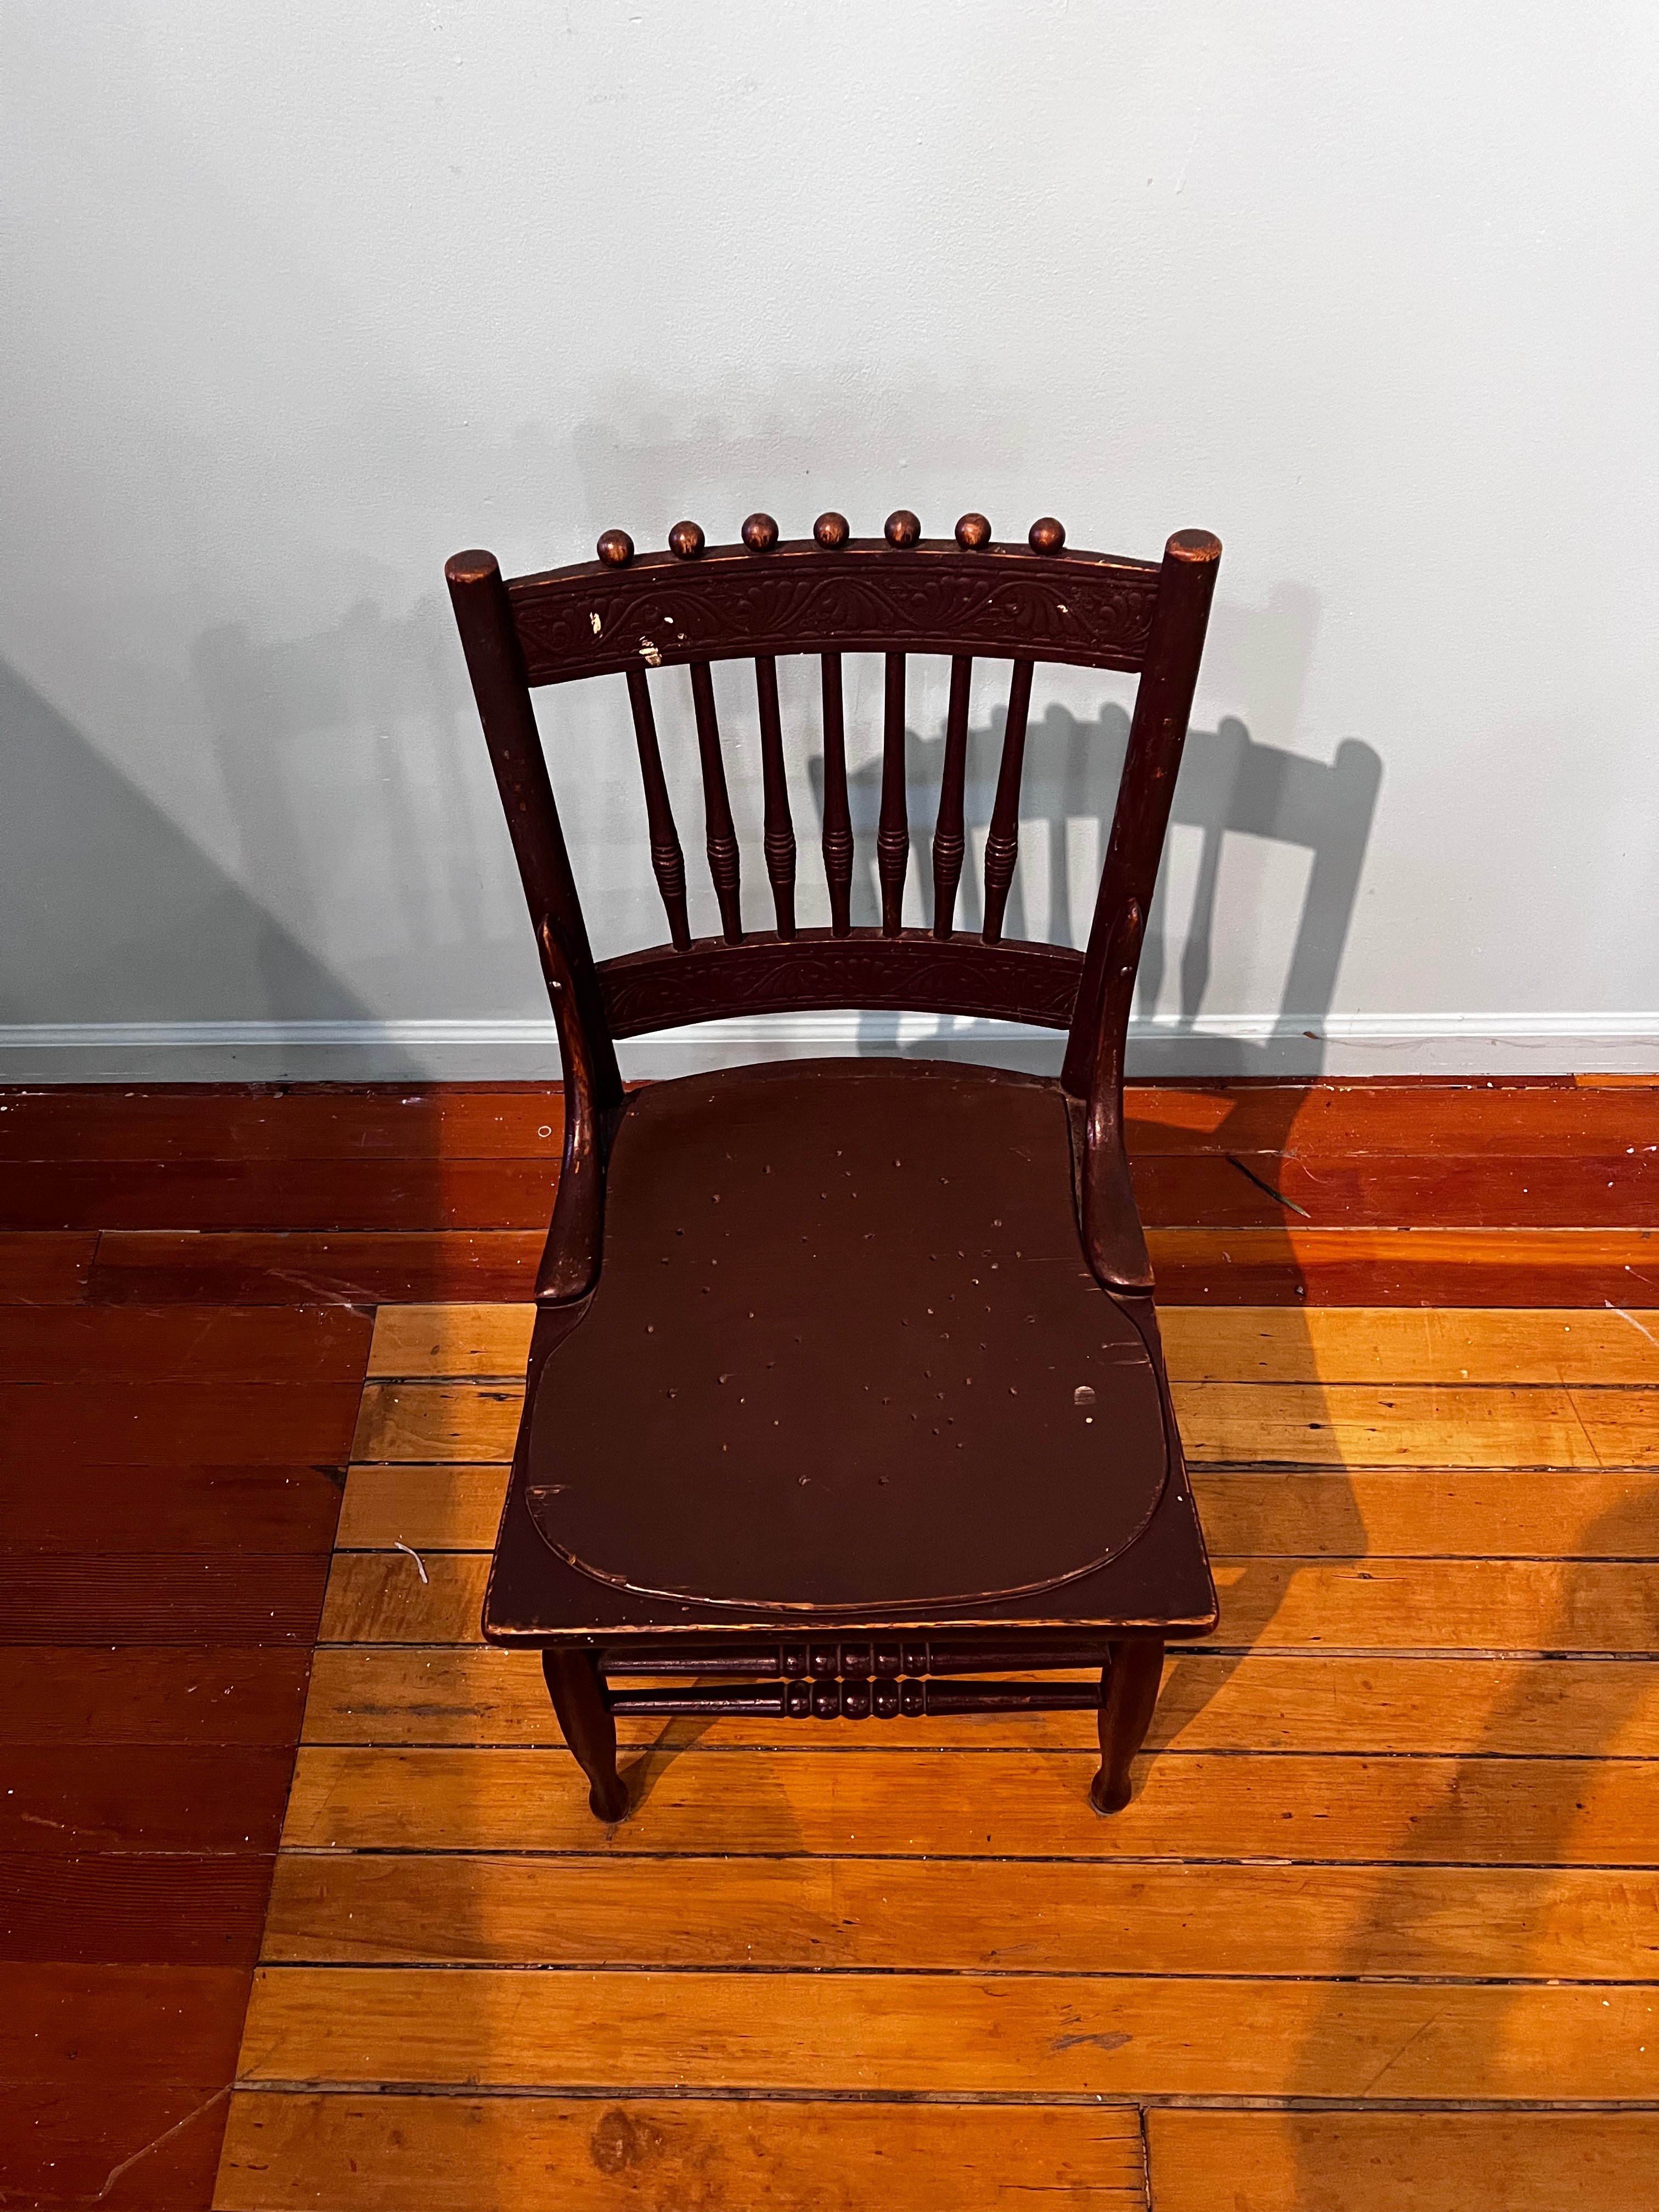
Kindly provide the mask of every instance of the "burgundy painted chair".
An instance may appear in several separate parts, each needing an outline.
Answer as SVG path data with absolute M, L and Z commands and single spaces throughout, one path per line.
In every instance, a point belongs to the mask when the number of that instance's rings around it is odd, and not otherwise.
M 1123 1054 L 1133 984 L 1188 722 L 1220 549 L 1208 534 L 1177 534 L 1158 564 L 1067 550 L 1059 523 L 1039 521 L 1025 545 L 996 544 L 977 514 L 937 542 L 901 512 L 871 541 L 826 514 L 808 541 L 784 543 L 764 514 L 723 548 L 682 522 L 658 556 L 607 531 L 595 562 L 506 581 L 488 552 L 452 558 L 447 580 L 558 1024 L 567 1105 L 562 1166 L 539 1277 L 524 1414 L 483 1613 L 489 1642 L 540 1650 L 556 1712 L 604 1820 L 629 1809 L 615 1759 L 617 1714 L 738 1714 L 827 1719 L 1098 1707 L 1102 1765 L 1090 1792 L 1097 1811 L 1119 1810 L 1158 1696 L 1164 1643 L 1213 1628 L 1216 1598 L 1176 1425 L 1122 1137 Z M 1137 704 L 1087 951 L 1004 939 L 1033 664 L 1042 660 L 1139 673 Z M 532 708 L 531 687 L 625 674 L 669 944 L 594 962 Z M 783 1061 L 623 1091 L 614 1040 L 727 1015 L 817 1008 L 930 1010 L 1067 1030 L 1059 1079 L 910 1059 Z M 799 929 L 775 663 L 795 653 L 821 656 L 828 929 Z M 928 931 L 901 927 L 906 863 L 905 656 L 918 652 L 952 660 Z M 881 927 L 854 927 L 841 660 L 847 651 L 885 654 L 885 714 L 878 854 Z M 771 926 L 746 929 L 710 663 L 739 657 L 755 665 Z M 649 687 L 689 668 L 720 935 L 694 939 Z M 952 927 L 964 853 L 963 793 L 973 659 L 1013 664 L 977 933 Z

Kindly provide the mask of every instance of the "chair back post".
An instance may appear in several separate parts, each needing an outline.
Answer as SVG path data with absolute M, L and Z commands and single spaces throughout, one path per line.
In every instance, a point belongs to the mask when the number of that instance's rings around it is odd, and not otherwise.
M 1124 944 L 1124 921 L 1132 904 L 1139 910 L 1132 937 L 1138 962 L 1140 922 L 1151 907 L 1195 687 L 1221 551 L 1220 541 L 1206 532 L 1177 532 L 1166 545 L 1120 789 L 1060 1076 L 1066 1095 L 1080 1102 L 1099 1090 L 1105 1056 L 1105 1080 L 1121 1094 L 1131 990 L 1121 975 L 1109 989 L 1113 951 Z M 1121 1110 L 1091 1119 L 1091 1127 L 1121 1127 Z
M 446 564 L 446 575 L 483 731 L 538 944 L 550 1001 L 559 1011 L 562 990 L 568 988 L 592 1071 L 595 1103 L 601 1110 L 622 1103 L 623 1085 L 584 919 L 545 762 L 507 592 L 495 557 L 486 550 L 454 555 Z M 539 927 L 544 920 L 563 958 L 568 977 L 555 971 Z

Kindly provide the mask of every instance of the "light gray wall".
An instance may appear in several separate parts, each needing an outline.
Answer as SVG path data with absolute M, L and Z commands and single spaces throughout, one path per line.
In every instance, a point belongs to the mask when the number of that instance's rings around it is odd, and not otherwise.
M 903 503 L 940 534 L 970 505 L 1011 537 L 1052 509 L 1079 544 L 1153 555 L 1174 526 L 1213 527 L 1228 550 L 1142 1015 L 1213 1031 L 1159 1065 L 1653 1065 L 1659 1036 L 1659 745 L 1656 745 L 1656 15 L 1650 8 L 1136 1 L 1067 9 L 1042 0 L 705 1 L 355 0 L 355 4 L 75 3 L 4 9 L 3 228 L 8 299 L 0 705 L 0 1073 L 516 1072 L 544 1063 L 537 972 L 441 586 L 446 554 L 482 542 L 511 570 L 585 557 L 606 524 L 653 545 L 684 513 L 723 539 L 758 505 L 798 535 L 832 504 L 866 532 Z M 1033 932 L 1081 930 L 1127 688 L 1076 672 L 1041 687 L 1021 882 Z M 600 950 L 659 936 L 627 729 L 615 697 L 552 693 L 543 719 Z M 757 827 L 751 706 L 722 672 L 741 819 Z M 798 820 L 812 823 L 816 720 L 804 671 L 792 673 Z M 933 672 L 912 687 L 918 810 L 944 716 Z M 981 788 L 1006 690 L 994 671 L 975 698 Z M 874 754 L 875 671 L 859 679 L 855 746 Z

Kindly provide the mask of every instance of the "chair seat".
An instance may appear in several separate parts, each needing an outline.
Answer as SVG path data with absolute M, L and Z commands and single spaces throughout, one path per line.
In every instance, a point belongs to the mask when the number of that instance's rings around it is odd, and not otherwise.
M 544 1543 L 595 1583 L 721 1612 L 870 1617 L 985 1605 L 1054 1589 L 1115 1559 L 1148 1528 L 1170 1467 L 1158 1370 L 1130 1313 L 1095 1282 L 1079 1249 L 1067 1111 L 1056 1084 L 1006 1072 L 927 1061 L 787 1062 L 657 1085 L 630 1097 L 607 1171 L 602 1273 L 586 1311 L 534 1373 L 523 1464 L 525 1505 Z

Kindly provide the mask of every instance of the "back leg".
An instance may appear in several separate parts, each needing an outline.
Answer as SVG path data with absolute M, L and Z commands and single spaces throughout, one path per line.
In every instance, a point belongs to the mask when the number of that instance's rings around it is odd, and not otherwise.
M 590 1809 L 598 1819 L 611 1824 L 626 1817 L 629 1796 L 617 1771 L 615 1723 L 609 1707 L 604 1676 L 597 1656 L 590 1651 L 545 1650 L 542 1655 L 544 1677 L 566 1743 L 590 1781 Z
M 1162 1638 L 1138 1638 L 1115 1642 L 1109 1648 L 1109 1662 L 1103 1675 L 1098 1729 L 1103 1765 L 1090 1790 L 1091 1802 L 1097 1812 L 1106 1815 L 1121 1810 L 1130 1802 L 1130 1765 L 1146 1738 L 1158 1695 L 1164 1646 Z

